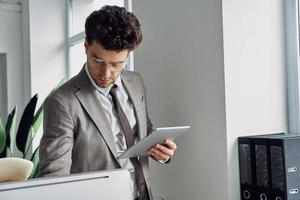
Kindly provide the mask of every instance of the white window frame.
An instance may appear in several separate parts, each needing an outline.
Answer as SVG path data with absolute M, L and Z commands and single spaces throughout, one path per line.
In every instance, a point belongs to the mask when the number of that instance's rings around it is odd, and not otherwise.
M 300 134 L 300 95 L 299 97 L 300 91 L 300 78 L 299 47 L 300 43 L 299 42 L 299 0 L 285 0 L 285 19 L 286 41 L 286 55 L 287 77 L 287 84 L 288 106 L 288 132 L 294 134 Z
M 73 36 L 71 36 L 71 26 L 70 22 L 72 19 L 72 0 L 66 0 L 67 4 L 67 15 L 66 20 L 67 18 L 67 24 L 68 28 L 66 36 L 67 40 L 67 53 L 66 66 L 67 66 L 66 70 L 66 74 L 69 79 L 70 77 L 70 48 L 75 45 L 83 41 L 84 41 L 85 35 L 84 31 L 77 34 Z M 129 55 L 128 62 L 126 66 L 126 69 L 132 71 L 134 70 L 134 62 L 133 53 L 132 51 Z M 131 12 L 132 12 L 132 0 L 124 0 L 124 5 L 127 10 Z

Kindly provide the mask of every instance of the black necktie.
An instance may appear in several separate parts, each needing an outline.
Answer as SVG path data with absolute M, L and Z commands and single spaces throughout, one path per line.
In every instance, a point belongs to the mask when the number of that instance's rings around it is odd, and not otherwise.
M 117 97 L 116 92 L 117 85 L 114 85 L 111 89 L 109 94 L 111 95 L 115 110 L 125 137 L 126 144 L 128 148 L 134 145 L 134 139 L 132 130 L 129 122 L 123 110 Z M 138 196 L 140 200 L 149 200 L 149 196 L 147 187 L 143 173 L 142 169 L 141 164 L 137 158 L 138 157 L 133 157 L 135 158 L 130 158 L 135 170 L 136 180 L 138 191 Z

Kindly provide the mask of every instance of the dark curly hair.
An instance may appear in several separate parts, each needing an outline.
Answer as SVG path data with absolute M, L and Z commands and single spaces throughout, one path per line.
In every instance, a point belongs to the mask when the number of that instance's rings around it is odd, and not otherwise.
M 107 50 L 122 50 L 126 49 L 133 50 L 141 43 L 142 39 L 141 27 L 139 22 L 135 15 L 129 12 L 124 8 L 116 6 L 107 6 L 109 5 L 103 7 L 99 10 L 94 11 L 87 17 L 85 25 L 86 40 L 90 46 L 94 41 L 99 43 Z

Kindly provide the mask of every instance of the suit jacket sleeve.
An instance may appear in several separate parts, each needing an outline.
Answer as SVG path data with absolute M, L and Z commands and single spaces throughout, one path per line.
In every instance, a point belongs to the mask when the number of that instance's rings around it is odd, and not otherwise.
M 72 161 L 72 150 L 74 138 L 73 130 L 74 124 L 72 119 L 64 104 L 59 98 L 60 97 L 50 96 L 45 100 L 44 107 L 44 121 L 43 128 L 44 132 L 41 140 L 40 147 L 40 176 L 51 176 L 66 175 L 70 174 L 70 172 Z
M 153 125 L 151 120 L 148 114 L 148 108 L 147 101 L 146 88 L 143 80 L 141 76 L 140 75 L 142 86 L 143 86 L 145 101 L 146 112 L 147 122 L 147 135 L 150 135 L 153 131 Z
M 152 133 L 153 131 L 153 125 L 148 115 L 147 116 L 147 133 L 148 135 Z

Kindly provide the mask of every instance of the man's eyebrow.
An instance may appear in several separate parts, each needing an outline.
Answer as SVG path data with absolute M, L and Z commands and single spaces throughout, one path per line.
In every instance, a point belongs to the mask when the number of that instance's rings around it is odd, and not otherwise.
M 127 60 L 125 60 L 121 61 L 110 62 L 108 63 L 115 64 L 120 64 L 125 62 Z M 105 61 L 105 60 L 97 56 L 93 53 L 91 53 L 94 58 L 99 59 Z
M 91 53 L 94 58 L 103 60 L 103 59 L 97 56 L 93 53 Z
M 115 64 L 124 63 L 126 61 L 124 60 L 122 61 L 111 62 L 109 63 Z

